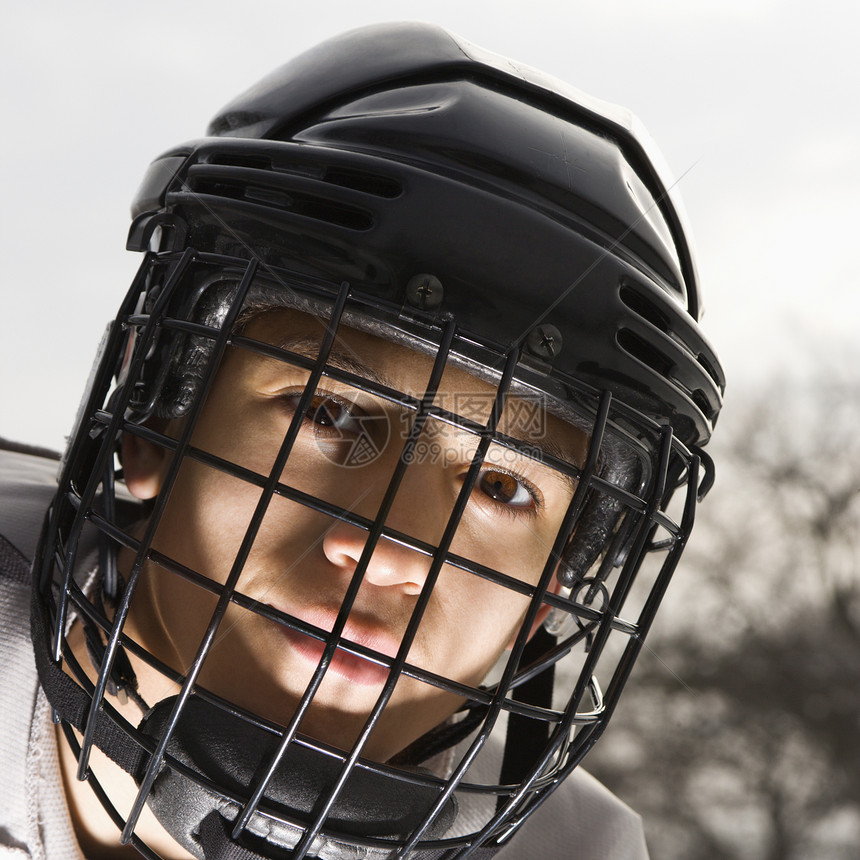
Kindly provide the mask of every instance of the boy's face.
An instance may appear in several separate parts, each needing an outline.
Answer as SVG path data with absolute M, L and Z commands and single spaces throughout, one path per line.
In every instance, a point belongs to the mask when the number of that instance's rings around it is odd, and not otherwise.
M 414 413 L 399 405 L 323 376 L 280 480 L 287 486 L 372 520 L 383 497 Z M 238 592 L 330 632 L 365 544 L 367 532 L 276 494 L 271 500 L 238 582 Z M 573 482 L 539 462 L 493 444 L 454 537 L 451 551 L 523 582 L 536 585 L 574 491 Z M 204 406 L 191 445 L 264 477 L 270 472 L 310 373 L 238 347 L 229 348 Z M 409 664 L 469 686 L 479 684 L 518 631 L 529 598 L 473 574 L 444 565 L 407 658 Z M 200 674 L 201 685 L 278 723 L 288 722 L 317 665 L 324 643 L 231 604 Z M 156 550 L 220 584 L 226 580 L 260 496 L 260 487 L 189 457 L 184 458 L 153 542 Z M 479 438 L 436 419 L 429 419 L 385 525 L 435 547 L 441 539 Z M 344 638 L 392 657 L 396 653 L 432 561 L 427 555 L 384 538 L 375 547 L 346 626 Z M 128 630 L 154 654 L 179 671 L 188 670 L 217 601 L 215 595 L 149 561 L 132 604 Z M 380 693 L 388 669 L 338 649 L 299 731 L 341 747 L 352 744 Z M 464 700 L 418 680 L 402 676 L 365 749 L 365 755 L 383 762 L 453 713 Z M 339 335 L 329 362 L 419 398 L 424 393 L 432 364 L 429 358 L 355 330 L 344 329 Z M 527 402 L 510 400 L 499 429 L 581 465 L 587 442 L 585 435 Z M 263 313 L 247 325 L 245 335 L 314 358 L 325 326 L 309 316 L 287 310 Z M 495 389 L 459 370 L 447 369 L 436 403 L 482 423 L 488 418 Z M 145 498 L 160 491 L 169 458 L 149 443 L 127 438 L 123 462 L 130 491 Z M 179 421 L 166 432 L 178 436 Z

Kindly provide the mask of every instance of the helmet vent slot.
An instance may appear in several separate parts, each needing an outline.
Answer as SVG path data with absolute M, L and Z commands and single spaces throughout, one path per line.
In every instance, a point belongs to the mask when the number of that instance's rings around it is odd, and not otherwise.
M 662 376 L 668 377 L 674 368 L 674 362 L 657 348 L 629 329 L 623 328 L 617 332 L 617 341 L 621 348 Z
M 723 390 L 723 385 L 718 375 L 715 371 L 711 364 L 702 354 L 697 354 L 697 360 L 700 365 L 721 391 Z
M 273 167 L 271 158 L 267 156 L 235 153 L 220 153 L 212 156 L 207 160 L 209 164 L 236 167 L 240 167 L 271 171 Z
M 275 188 L 244 182 L 238 179 L 214 178 L 197 177 L 191 184 L 191 191 L 197 194 L 240 200 L 272 208 L 357 231 L 364 231 L 373 227 L 373 218 L 371 212 L 311 194 L 292 191 L 287 192 Z
M 628 308 L 664 333 L 668 333 L 670 329 L 669 321 L 665 314 L 646 297 L 632 288 L 627 284 L 622 284 L 619 293 L 621 299 Z
M 708 400 L 706 394 L 700 389 L 696 389 L 691 396 L 693 401 L 696 405 L 709 420 L 713 420 L 715 416 L 713 406 Z
M 387 177 L 352 169 L 327 167 L 324 174 L 324 181 L 339 186 L 386 199 L 392 199 L 402 195 L 402 185 L 396 180 Z

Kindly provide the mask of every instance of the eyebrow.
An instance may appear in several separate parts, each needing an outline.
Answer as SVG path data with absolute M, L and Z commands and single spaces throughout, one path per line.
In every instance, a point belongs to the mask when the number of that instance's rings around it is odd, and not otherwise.
M 329 354 L 326 364 L 369 380 L 381 386 L 394 389 L 393 382 L 357 358 L 353 352 L 333 346 Z M 318 360 L 322 340 L 309 335 L 286 336 L 273 345 L 281 349 L 295 353 L 311 360 Z
M 544 453 L 562 462 L 571 464 L 578 467 L 581 465 L 577 463 L 576 457 L 570 451 L 566 451 L 561 444 L 552 439 L 544 437 L 535 447 Z
M 498 430 L 501 434 L 550 456 L 562 462 L 581 467 L 580 459 L 577 455 L 575 446 L 571 444 L 565 445 L 557 433 L 551 435 L 545 425 L 543 434 L 531 437 L 524 433 L 517 433 L 516 427 L 506 427 L 503 414 Z M 516 391 L 510 391 L 508 399 L 522 399 Z M 573 433 L 582 433 L 582 431 L 564 421 Z M 541 410 L 545 416 L 549 414 L 542 406 Z

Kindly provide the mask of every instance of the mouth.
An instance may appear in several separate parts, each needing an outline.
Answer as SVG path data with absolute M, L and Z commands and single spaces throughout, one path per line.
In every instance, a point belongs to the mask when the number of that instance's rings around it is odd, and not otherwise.
M 361 686 L 382 686 L 389 674 L 389 667 L 381 661 L 385 658 L 393 659 L 399 648 L 401 641 L 379 627 L 349 619 L 340 638 L 342 643 L 338 645 L 331 659 L 327 671 Z M 283 625 L 281 629 L 293 653 L 318 667 L 326 647 L 326 642 L 313 635 Z M 287 613 L 299 620 L 318 629 L 320 635 L 329 635 L 334 626 L 337 613 L 315 608 L 298 611 L 292 610 Z M 373 653 L 366 656 L 346 649 L 356 646 Z

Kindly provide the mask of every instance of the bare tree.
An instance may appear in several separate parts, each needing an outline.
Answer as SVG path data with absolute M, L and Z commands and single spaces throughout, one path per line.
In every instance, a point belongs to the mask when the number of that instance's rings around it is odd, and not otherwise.
M 719 469 L 718 486 L 701 510 L 697 530 L 652 636 L 612 726 L 589 762 L 592 770 L 644 814 L 651 853 L 658 860 L 740 858 L 771 860 L 843 859 L 860 857 L 860 451 L 860 377 L 848 375 L 860 362 L 842 361 L 845 372 L 831 370 L 804 381 L 781 379 L 729 402 L 715 453 Z

